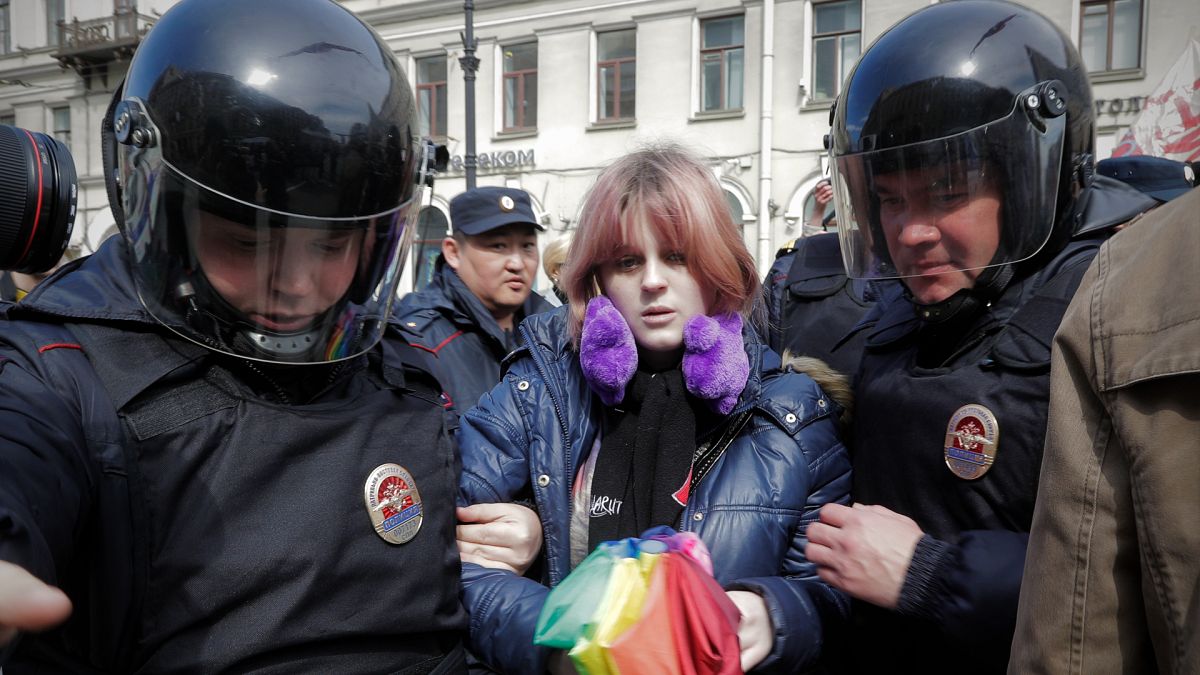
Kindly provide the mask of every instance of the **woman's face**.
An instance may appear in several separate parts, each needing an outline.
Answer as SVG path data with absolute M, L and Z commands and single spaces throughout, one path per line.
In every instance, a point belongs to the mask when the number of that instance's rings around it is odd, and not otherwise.
M 194 230 L 194 248 L 200 267 L 211 285 L 228 303 L 261 327 L 275 333 L 290 333 L 306 329 L 346 293 L 355 276 L 363 238 L 363 230 L 340 230 L 294 227 L 284 228 L 250 227 L 204 212 L 198 212 L 198 225 Z
M 960 289 L 972 287 L 981 270 L 992 262 L 1000 242 L 1001 216 L 1001 193 L 995 182 L 978 172 L 938 166 L 876 176 L 876 191 L 880 204 L 880 219 L 890 255 L 905 284 L 919 303 L 932 304 L 944 301 Z
M 637 241 L 626 241 L 615 258 L 599 267 L 600 287 L 628 324 L 638 347 L 640 364 L 658 370 L 674 367 L 682 358 L 683 330 L 688 320 L 697 315 L 707 315 L 713 299 L 692 274 L 681 251 L 661 245 L 643 220 L 636 225 Z

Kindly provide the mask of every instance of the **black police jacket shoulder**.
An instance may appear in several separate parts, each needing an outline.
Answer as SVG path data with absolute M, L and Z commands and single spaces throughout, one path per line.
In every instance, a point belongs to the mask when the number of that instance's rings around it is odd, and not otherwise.
M 136 300 L 121 240 L 113 237 L 96 254 L 59 271 L 0 320 L 0 558 L 21 565 L 69 594 L 75 610 L 66 624 L 47 633 L 23 636 L 4 653 L 4 674 L 31 672 L 402 672 L 457 660 L 465 616 L 458 601 L 460 564 L 454 540 L 454 502 L 459 461 L 449 437 L 453 422 L 434 379 L 407 364 L 408 345 L 394 336 L 345 368 L 330 388 L 305 405 L 286 405 L 260 398 L 244 384 L 231 360 L 182 339 L 153 322 Z M 410 473 L 420 513 L 419 531 L 405 544 L 387 543 L 377 533 L 364 494 L 375 469 L 392 462 Z
M 856 333 L 843 341 L 873 304 L 874 294 L 866 281 L 848 279 L 846 274 L 837 233 L 829 232 L 799 238 L 781 251 L 767 276 L 765 287 L 768 309 L 767 344 L 778 353 L 819 358 L 845 375 L 851 376 L 856 372 L 866 334 Z
M 394 318 L 404 332 L 410 334 L 411 346 L 437 356 L 437 374 L 457 410 L 461 413 L 474 406 L 481 396 L 492 389 L 500 380 L 501 361 L 516 346 L 513 332 L 505 332 L 452 268 L 439 258 L 433 281 L 422 290 L 408 294 L 400 302 Z M 524 305 L 514 318 L 514 326 L 528 316 L 553 309 L 552 305 L 535 292 L 531 292 Z
M 1084 209 L 1073 240 L 1041 268 L 1011 283 L 967 328 L 950 336 L 945 360 L 935 368 L 918 366 L 916 352 L 931 328 L 920 321 L 908 295 L 896 295 L 873 310 L 855 390 L 856 411 L 853 432 L 854 499 L 860 503 L 878 504 L 913 518 L 928 535 L 918 547 L 901 594 L 899 613 L 864 607 L 856 614 L 861 630 L 857 637 L 878 647 L 855 652 L 856 672 L 1001 673 L 1006 669 L 1027 540 L 1037 489 L 1048 412 L 1050 354 L 1053 336 L 1084 272 L 1111 230 L 1114 212 L 1134 217 L 1146 203 L 1120 185 L 1094 185 L 1095 191 L 1107 191 L 1104 210 Z M 953 445 L 957 416 L 968 406 L 982 407 L 992 419 L 991 427 L 977 433 L 995 454 L 987 472 L 973 480 L 960 477 L 948 468 L 947 447 Z

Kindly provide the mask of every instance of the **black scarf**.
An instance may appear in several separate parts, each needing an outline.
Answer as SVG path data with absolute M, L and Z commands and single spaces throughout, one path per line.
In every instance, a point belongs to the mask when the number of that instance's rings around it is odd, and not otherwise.
M 591 511 L 588 530 L 589 550 L 593 550 L 600 542 L 634 536 L 655 525 L 675 525 L 683 507 L 675 496 L 688 478 L 696 445 L 696 415 L 679 369 L 657 373 L 637 372 L 625 389 L 625 397 L 619 407 L 610 409 L 591 484 Z

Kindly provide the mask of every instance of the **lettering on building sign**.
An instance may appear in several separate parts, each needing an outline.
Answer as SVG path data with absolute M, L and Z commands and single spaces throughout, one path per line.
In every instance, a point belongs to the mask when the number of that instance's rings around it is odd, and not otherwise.
M 518 150 L 499 151 L 477 154 L 476 163 L 477 168 L 482 170 L 495 169 L 501 169 L 524 166 L 536 166 L 534 149 Z M 448 171 L 455 172 L 465 171 L 465 158 L 461 155 L 451 155 Z
M 1135 114 L 1140 112 L 1142 104 L 1146 98 L 1142 96 L 1135 96 L 1133 97 L 1106 99 L 1095 99 L 1094 102 L 1096 115 L 1111 114 L 1109 115 L 1128 114 Z

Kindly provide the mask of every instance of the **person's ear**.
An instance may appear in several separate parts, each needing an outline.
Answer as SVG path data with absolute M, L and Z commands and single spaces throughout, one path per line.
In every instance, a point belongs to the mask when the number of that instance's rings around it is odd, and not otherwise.
M 441 249 L 444 257 L 448 265 L 457 272 L 461 258 L 461 253 L 458 242 L 453 236 L 448 236 L 443 239 Z

